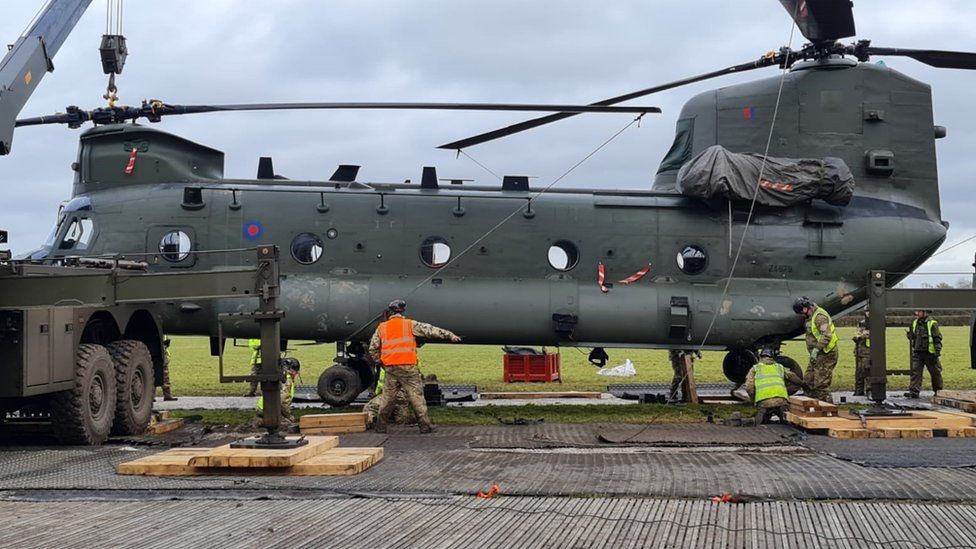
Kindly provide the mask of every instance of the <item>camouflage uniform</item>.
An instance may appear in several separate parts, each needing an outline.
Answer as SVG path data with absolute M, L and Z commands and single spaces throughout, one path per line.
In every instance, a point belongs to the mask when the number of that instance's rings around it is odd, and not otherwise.
M 908 331 L 907 336 L 911 342 L 912 353 L 911 362 L 911 370 L 909 390 L 910 396 L 917 397 L 922 388 L 924 369 L 929 369 L 933 390 L 937 392 L 943 389 L 942 368 L 939 358 L 942 350 L 942 336 L 937 322 L 926 316 L 913 322 Z M 929 329 L 928 324 L 931 319 L 931 343 L 929 339 Z
M 402 388 L 399 388 L 394 398 L 393 410 L 391 414 L 391 423 L 398 424 L 407 424 L 417 422 L 417 416 L 410 408 L 409 402 Z M 372 424 L 378 415 L 382 397 L 382 392 L 375 396 L 364 406 L 363 410 L 367 415 L 367 423 Z
M 280 384 L 280 398 L 281 404 L 280 408 L 281 420 L 283 424 L 289 424 L 295 422 L 291 412 L 291 406 L 295 390 L 294 376 L 290 372 L 285 374 L 285 381 Z M 263 412 L 263 396 L 257 401 L 257 408 Z
M 789 404 L 788 399 L 773 397 L 756 403 L 757 407 L 766 409 L 781 408 L 785 408 Z M 748 373 L 745 381 L 743 387 L 749 396 L 750 400 L 754 402 L 756 389 L 755 384 L 756 368 L 751 368 Z M 784 382 L 799 385 L 803 385 L 804 381 L 792 371 L 789 368 L 783 367 L 784 375 Z M 775 358 L 763 356 L 760 360 L 763 364 L 776 364 Z
M 804 320 L 805 336 L 807 349 L 811 356 L 808 367 L 803 378 L 810 388 L 808 392 L 805 388 L 805 394 L 822 401 L 832 402 L 830 390 L 833 372 L 838 362 L 838 350 L 836 345 L 828 352 L 824 351 L 835 334 L 829 315 L 814 304 L 813 318 Z M 819 338 L 815 336 L 811 328 L 812 322 L 815 322 L 820 334 Z M 813 358 L 812 352 L 817 349 L 817 357 Z
M 416 414 L 422 430 L 429 429 L 431 425 L 423 392 L 424 384 L 418 368 L 416 364 L 391 367 L 384 367 L 385 373 L 384 389 L 380 396 L 379 408 L 377 414 L 377 419 L 383 423 L 389 422 L 394 408 L 396 395 L 402 391 Z M 457 336 L 451 332 L 422 322 L 412 321 L 412 334 L 416 338 L 449 340 Z M 370 340 L 368 354 L 375 364 L 382 364 L 381 357 L 382 344 L 378 328 Z M 393 314 L 388 318 L 397 318 L 403 315 Z
M 855 360 L 855 373 L 854 396 L 864 396 L 866 388 L 866 380 L 870 374 L 871 364 L 869 331 L 862 320 L 859 324 L 853 340 L 855 344 L 854 354 Z
M 170 354 L 168 345 L 164 345 L 164 350 L 162 374 L 162 393 L 164 400 L 177 400 L 172 394 L 169 373 Z
M 669 357 L 671 365 L 673 371 L 673 375 L 667 400 L 676 402 L 681 401 L 686 403 L 689 399 L 689 395 L 685 395 L 681 386 L 686 376 L 685 371 L 685 356 L 691 356 L 693 366 L 695 356 L 698 352 L 691 350 L 669 350 Z M 682 395 L 679 399 L 679 391 Z

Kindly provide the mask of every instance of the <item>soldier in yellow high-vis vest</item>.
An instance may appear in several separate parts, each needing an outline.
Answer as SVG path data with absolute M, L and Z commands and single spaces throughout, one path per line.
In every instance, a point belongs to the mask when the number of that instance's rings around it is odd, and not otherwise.
M 832 402 L 830 390 L 833 371 L 838 361 L 838 355 L 837 344 L 839 339 L 829 313 L 805 296 L 796 300 L 793 305 L 794 312 L 803 317 L 807 349 L 810 354 L 809 363 L 804 378 L 810 388 L 804 390 L 805 394 L 822 401 Z
M 248 340 L 248 346 L 251 352 L 250 362 L 251 370 L 250 369 L 251 375 L 257 375 L 260 373 L 261 363 L 261 339 L 257 338 L 252 338 Z M 256 396 L 258 386 L 258 382 L 250 382 L 249 391 L 243 396 L 250 397 Z
M 769 347 L 764 347 L 760 352 L 760 362 L 753 367 L 748 373 L 743 387 L 755 404 L 757 408 L 755 423 L 759 425 L 766 422 L 769 417 L 776 414 L 782 421 L 789 404 L 788 397 L 787 381 L 805 387 L 806 383 L 793 372 L 775 361 L 776 351 Z
M 910 398 L 918 398 L 922 387 L 923 379 L 923 369 L 929 369 L 933 389 L 937 394 L 943 387 L 942 370 L 939 358 L 942 350 L 942 336 L 936 320 L 928 316 L 931 311 L 919 310 L 906 335 L 911 342 L 912 355 L 911 360 L 911 370 L 909 390 L 905 395 Z
M 855 344 L 854 354 L 855 360 L 855 371 L 854 396 L 865 396 L 866 392 L 866 380 L 870 374 L 871 363 L 870 350 L 870 333 L 867 326 L 867 322 L 869 317 L 869 313 L 866 309 L 864 313 L 865 319 L 859 322 L 854 337 L 852 338 Z

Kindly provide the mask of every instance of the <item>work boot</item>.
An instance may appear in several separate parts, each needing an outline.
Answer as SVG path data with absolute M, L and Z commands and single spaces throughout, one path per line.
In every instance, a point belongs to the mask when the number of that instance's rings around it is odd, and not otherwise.
M 863 390 L 859 390 L 861 391 L 855 391 L 853 392 L 853 396 L 865 396 L 865 394 Z
M 435 430 L 431 424 L 421 424 L 419 428 L 419 430 L 421 434 L 426 434 L 431 433 Z
M 920 394 L 916 393 L 910 392 L 906 392 L 902 395 L 910 399 L 918 399 Z
M 164 395 L 163 398 L 164 401 L 177 401 L 179 397 L 175 397 L 171 395 Z
M 767 410 L 763 408 L 759 408 L 756 413 L 754 417 L 754 426 L 758 427 L 759 426 L 766 422 L 767 416 Z
M 383 434 L 387 434 L 387 422 L 381 418 L 377 417 L 374 423 L 372 428 L 375 433 Z

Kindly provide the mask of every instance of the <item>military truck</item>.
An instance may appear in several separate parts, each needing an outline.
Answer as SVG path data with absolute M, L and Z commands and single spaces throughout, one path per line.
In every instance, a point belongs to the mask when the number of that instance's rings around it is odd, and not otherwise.
M 61 442 L 69 444 L 100 444 L 111 434 L 128 435 L 144 433 L 150 420 L 155 387 L 161 385 L 164 355 L 161 317 L 157 310 L 159 303 L 229 297 L 257 297 L 264 281 L 255 268 L 203 272 L 149 273 L 148 262 L 114 258 L 71 258 L 56 265 L 12 260 L 10 251 L 0 251 L 0 417 L 5 418 L 13 412 L 50 417 L 52 431 Z M 262 254 L 277 262 L 277 251 L 268 246 L 256 249 L 260 260 Z M 6 233 L 0 230 L 0 242 L 6 242 Z

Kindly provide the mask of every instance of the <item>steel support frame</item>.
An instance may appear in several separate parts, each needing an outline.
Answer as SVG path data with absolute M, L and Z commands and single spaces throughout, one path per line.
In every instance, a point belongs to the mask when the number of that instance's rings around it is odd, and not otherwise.
M 976 309 L 976 288 L 886 288 L 886 271 L 870 271 L 868 279 L 868 305 L 870 312 L 868 322 L 871 344 L 871 369 L 867 382 L 871 388 L 871 399 L 880 404 L 887 398 L 887 376 L 894 371 L 887 370 L 886 357 L 886 312 L 892 309 Z M 972 352 L 973 342 L 971 338 L 971 361 L 974 357 Z M 970 365 L 976 369 L 976 360 Z

